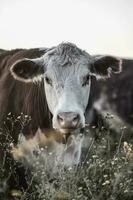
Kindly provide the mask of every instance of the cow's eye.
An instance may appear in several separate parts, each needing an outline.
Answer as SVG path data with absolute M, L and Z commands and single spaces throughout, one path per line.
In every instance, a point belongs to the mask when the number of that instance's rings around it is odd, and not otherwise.
M 89 73 L 88 75 L 83 77 L 82 84 L 82 86 L 87 86 L 85 85 L 89 84 L 90 77 Z
M 46 83 L 52 86 L 52 80 L 48 77 L 46 75 L 45 79 Z

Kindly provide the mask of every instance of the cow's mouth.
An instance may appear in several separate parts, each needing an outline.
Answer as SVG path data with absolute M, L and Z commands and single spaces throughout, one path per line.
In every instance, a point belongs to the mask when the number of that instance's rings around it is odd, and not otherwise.
M 81 133 L 83 128 L 71 129 L 73 128 L 69 128 L 65 129 L 58 129 L 59 132 L 63 135 L 65 143 L 66 141 L 67 143 L 68 138 L 72 135 L 77 135 Z

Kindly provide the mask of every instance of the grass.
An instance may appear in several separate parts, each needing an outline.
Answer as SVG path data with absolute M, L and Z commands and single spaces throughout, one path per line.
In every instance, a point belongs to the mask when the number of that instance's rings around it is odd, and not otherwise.
M 17 190 L 13 185 L 9 192 L 7 181 L 12 173 L 16 173 L 15 170 L 15 166 L 17 165 L 21 167 L 21 163 L 14 161 L 13 165 L 9 163 L 10 167 L 7 172 L 6 166 L 6 161 L 1 162 L 0 167 L 0 200 L 8 200 L 7 196 L 7 192 L 11 194 L 12 198 L 16 200 L 83 200 L 129 200 L 133 199 L 133 140 L 128 141 L 128 136 L 126 140 L 124 136 L 124 130 L 121 130 L 118 138 L 116 138 L 114 133 L 107 128 L 101 127 L 97 128 L 93 127 L 92 126 L 95 137 L 91 137 L 90 144 L 88 148 L 83 148 L 82 157 L 82 161 L 79 166 L 67 167 L 66 168 L 62 167 L 57 171 L 55 173 L 47 170 L 46 165 L 45 166 L 36 161 L 30 169 L 31 174 L 30 178 L 27 178 L 28 189 L 22 190 L 18 186 Z M 1 134 L 6 135 L 6 142 L 1 144 L 1 148 L 5 149 L 7 154 L 11 144 L 12 143 L 12 139 L 9 134 L 7 135 L 7 130 L 1 130 Z M 29 173 L 29 169 L 26 170 L 27 176 Z M 87 129 L 86 134 L 90 131 Z

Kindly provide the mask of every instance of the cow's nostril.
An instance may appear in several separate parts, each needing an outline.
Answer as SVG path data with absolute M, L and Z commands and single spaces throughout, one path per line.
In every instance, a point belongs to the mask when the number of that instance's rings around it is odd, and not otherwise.
M 75 113 L 72 118 L 71 120 L 73 121 L 71 122 L 73 127 L 77 127 L 78 123 L 79 123 L 79 119 L 80 119 L 79 115 Z
M 79 116 L 78 115 L 72 119 L 74 120 L 72 121 L 76 121 L 79 120 Z
M 57 117 L 58 121 L 63 122 L 64 121 L 63 117 L 61 117 L 58 113 Z

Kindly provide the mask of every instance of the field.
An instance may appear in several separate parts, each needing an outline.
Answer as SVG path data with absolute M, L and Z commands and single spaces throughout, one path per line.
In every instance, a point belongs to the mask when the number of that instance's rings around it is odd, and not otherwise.
M 82 157 L 82 161 L 79 166 L 68 167 L 64 168 L 64 167 L 59 168 L 56 172 L 51 172 L 48 168 L 47 164 L 43 165 L 35 159 L 33 163 L 33 168 L 25 170 L 25 174 L 28 187 L 27 189 L 23 189 L 18 185 L 17 189 L 13 184 L 9 190 L 7 183 L 11 174 L 15 177 L 17 183 L 17 170 L 22 168 L 22 164 L 12 160 L 8 159 L 7 162 L 4 158 L 0 166 L 0 200 L 8 200 L 7 194 L 10 194 L 11 199 L 20 200 L 78 200 L 129 200 L 133 199 L 133 140 L 129 139 L 128 136 L 125 136 L 125 131 L 126 127 L 124 127 L 120 130 L 120 134 L 116 136 L 116 132 L 112 131 L 107 127 L 92 127 L 87 129 L 85 134 L 90 134 L 90 140 L 88 148 L 83 148 Z M 5 155 L 9 153 L 12 142 L 12 139 L 7 129 L 1 129 L 0 134 L 5 135 L 5 142 L 0 144 L 0 148 L 6 149 L 6 154 Z M 8 162 L 8 170 L 6 168 Z M 51 155 L 50 153 L 49 158 L 50 160 Z

